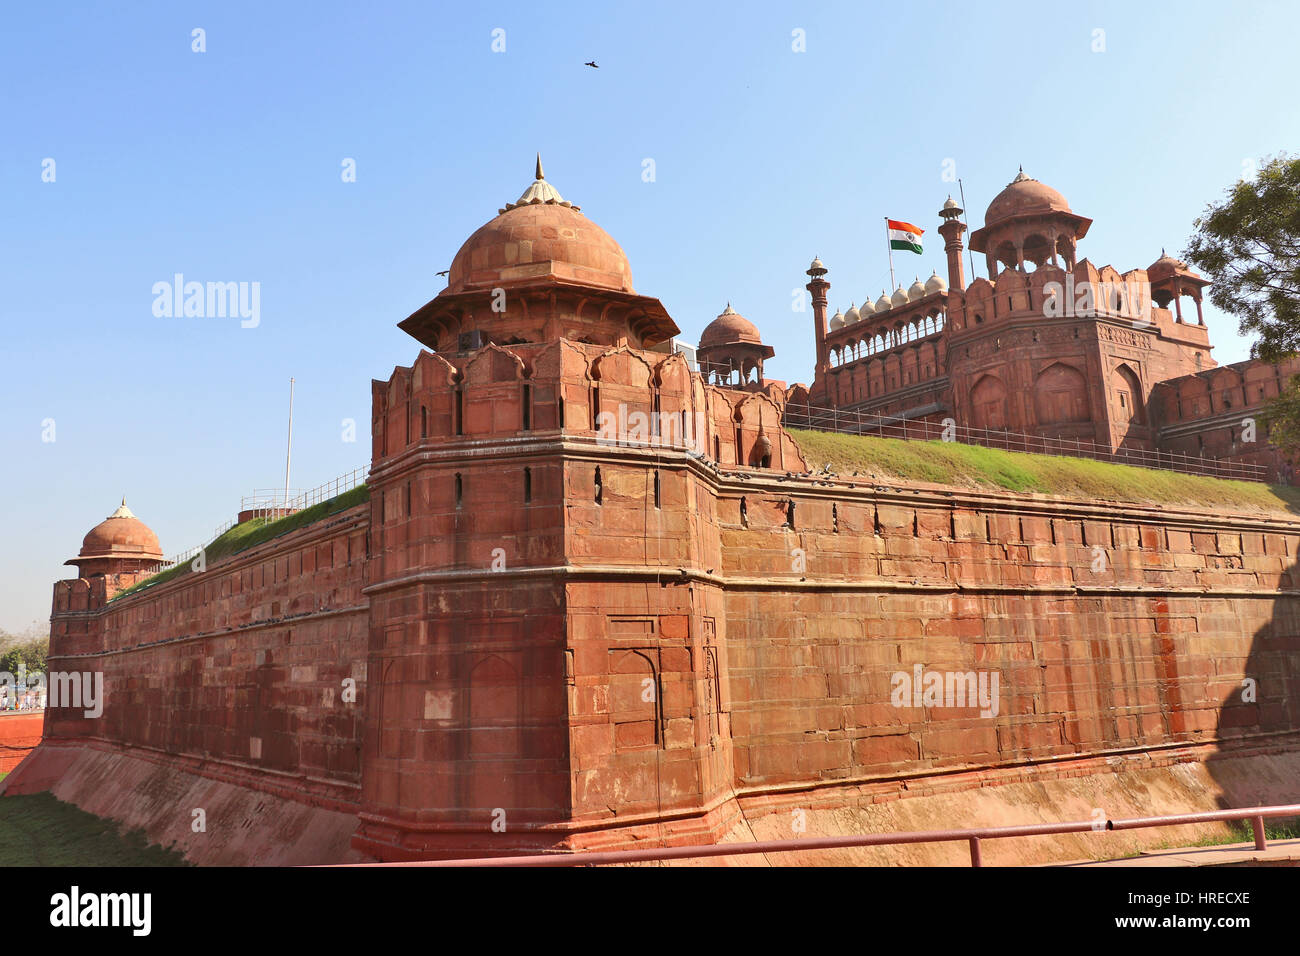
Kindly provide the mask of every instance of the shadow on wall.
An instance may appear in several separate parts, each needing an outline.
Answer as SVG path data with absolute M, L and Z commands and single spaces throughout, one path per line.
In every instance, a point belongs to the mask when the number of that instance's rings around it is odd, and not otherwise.
M 1240 673 L 1236 671 L 1217 646 L 1209 657 L 1212 671 L 1222 666 L 1225 673 L 1205 674 L 1208 690 L 1223 693 L 1214 730 L 1223 743 L 1218 751 L 1206 760 L 1206 769 L 1221 789 L 1218 801 L 1223 810 L 1262 805 L 1300 803 L 1300 559 L 1300 548 L 1291 554 L 1283 552 L 1275 556 L 1280 573 L 1277 589 L 1288 596 L 1275 602 L 1272 616 L 1256 630 Z M 1173 737 L 1185 739 L 1190 727 L 1175 675 L 1161 674 L 1169 729 Z M 1163 635 L 1162 661 L 1173 661 L 1174 634 Z M 1249 760 L 1234 759 L 1244 748 L 1263 757 Z M 1269 821 L 1270 825 L 1285 823 L 1294 827 L 1296 820 Z

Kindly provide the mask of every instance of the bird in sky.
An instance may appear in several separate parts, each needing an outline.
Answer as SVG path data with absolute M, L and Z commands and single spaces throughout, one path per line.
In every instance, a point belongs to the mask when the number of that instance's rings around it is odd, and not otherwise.
M 444 270 L 436 273 L 437 276 L 445 276 L 449 275 L 449 268 L 448 270 Z
M 593 68 L 599 68 L 595 60 L 584 63 L 584 65 Z

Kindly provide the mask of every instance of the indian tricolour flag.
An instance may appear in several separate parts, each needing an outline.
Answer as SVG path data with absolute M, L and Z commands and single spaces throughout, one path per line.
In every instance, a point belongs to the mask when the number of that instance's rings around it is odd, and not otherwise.
M 923 251 L 921 238 L 923 230 L 910 223 L 888 219 L 887 224 L 891 249 L 896 250 L 911 251 L 920 255 Z

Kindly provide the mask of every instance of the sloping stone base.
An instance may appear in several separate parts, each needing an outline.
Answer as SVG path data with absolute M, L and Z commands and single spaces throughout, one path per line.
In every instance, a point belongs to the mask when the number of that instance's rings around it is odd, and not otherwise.
M 84 743 L 52 743 L 47 741 L 33 751 L 0 785 L 0 795 L 27 794 L 45 791 L 88 812 L 121 823 L 124 830 L 143 829 L 149 841 L 181 852 L 190 862 L 203 865 L 247 866 L 302 865 L 365 861 L 349 846 L 357 821 L 356 812 L 305 794 L 306 800 L 293 799 L 283 791 L 275 793 L 207 775 L 201 767 L 185 768 L 170 760 L 137 751 L 131 753 Z M 205 811 L 205 832 L 193 832 L 196 808 Z
M 1000 770 L 910 780 L 905 792 L 896 784 L 871 792 L 865 788 L 740 797 L 746 821 L 733 828 L 721 842 L 741 842 L 859 834 L 1026 825 L 1090 820 L 1096 807 L 1109 819 L 1139 818 L 1264 805 L 1300 803 L 1300 751 L 1291 746 L 1235 752 L 1193 746 L 1159 753 L 1063 762 L 1050 768 Z M 986 840 L 980 844 L 984 866 L 1017 866 L 1124 857 L 1157 846 L 1188 846 L 1206 838 L 1220 838 L 1230 833 L 1228 824 L 1211 823 L 1144 829 Z M 725 859 L 733 865 L 970 866 L 969 848 L 965 841 L 743 856 Z M 793 831 L 797 823 L 807 826 L 803 833 Z
M 715 811 L 734 820 L 721 843 L 1064 822 L 1091 819 L 1099 807 L 1110 820 L 1300 802 L 1300 750 L 1290 738 L 1280 738 L 1275 746 L 1225 751 L 1209 745 L 1063 762 L 1051 765 L 932 776 L 849 787 L 741 795 Z M 3 795 L 46 791 L 89 812 L 121 822 L 127 828 L 143 828 L 150 841 L 179 850 L 193 863 L 211 865 L 304 865 L 372 861 L 352 847 L 357 813 L 309 794 L 274 793 L 212 777 L 147 754 L 121 752 L 86 743 L 54 744 L 42 743 L 0 786 Z M 1159 846 L 1184 846 L 1229 833 L 1227 824 L 1211 824 L 991 840 L 982 843 L 983 864 L 1012 866 L 1122 857 Z M 969 865 L 969 850 L 964 841 L 675 861 L 676 865 L 857 865 L 886 866 Z M 613 849 L 655 843 L 708 842 L 670 837 L 670 823 L 653 834 L 616 829 L 570 840 L 588 849 Z M 206 833 L 190 829 L 196 807 L 206 810 Z M 454 851 L 428 854 L 433 857 L 465 855 Z

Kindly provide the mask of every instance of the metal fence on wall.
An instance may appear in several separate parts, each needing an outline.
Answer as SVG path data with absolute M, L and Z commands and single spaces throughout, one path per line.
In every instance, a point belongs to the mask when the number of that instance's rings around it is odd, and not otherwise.
M 289 489 L 287 495 L 284 489 L 267 490 L 257 489 L 251 495 L 241 497 L 240 513 L 251 512 L 250 519 L 274 520 L 328 500 L 365 483 L 369 470 L 368 466 L 362 466 L 308 491 Z M 206 544 L 174 555 L 161 562 L 154 573 L 165 571 L 183 563 L 191 561 L 205 548 Z M 236 525 L 237 519 L 231 519 L 216 528 L 207 545 Z
M 1266 468 L 1261 465 L 1239 463 L 1162 451 L 1122 448 L 1113 450 L 1090 439 L 1054 438 L 1002 430 L 969 428 L 951 421 L 945 423 L 869 414 L 856 410 L 837 409 L 792 403 L 785 406 L 782 423 L 791 427 L 902 439 L 947 441 L 1020 452 L 1081 458 L 1193 474 L 1260 482 L 1266 481 Z
M 250 495 L 241 498 L 240 513 L 253 512 L 252 517 L 275 518 L 308 508 L 333 498 L 366 482 L 369 466 L 362 466 L 308 491 L 278 489 L 272 490 L 257 489 Z

